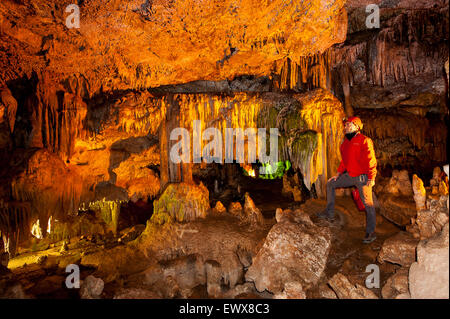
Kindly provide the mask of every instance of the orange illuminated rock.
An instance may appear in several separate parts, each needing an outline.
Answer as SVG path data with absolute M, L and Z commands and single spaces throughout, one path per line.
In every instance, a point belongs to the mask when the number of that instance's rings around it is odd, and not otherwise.
M 293 282 L 299 282 L 305 291 L 313 286 L 317 284 L 324 271 L 330 249 L 331 237 L 329 229 L 316 226 L 312 222 L 306 213 L 299 211 L 291 214 L 295 220 L 284 219 L 274 225 L 271 229 L 266 238 L 262 247 L 253 259 L 253 263 L 249 268 L 245 276 L 246 280 L 254 283 L 257 290 L 262 291 L 266 290 L 275 294 L 282 294 L 290 290 L 288 283 Z M 301 290 L 293 289 L 289 294 L 298 299 Z
M 423 184 L 422 180 L 415 174 L 413 176 L 413 181 L 412 185 L 414 194 L 414 199 L 416 203 L 416 207 L 417 211 L 420 211 L 426 209 L 426 191 Z
M 289 57 L 294 59 L 325 50 L 335 43 L 343 42 L 347 28 L 347 18 L 343 0 L 328 2 L 318 0 L 285 2 L 281 0 L 261 1 L 254 0 L 237 2 L 232 0 L 217 1 L 213 0 L 201 1 L 181 0 L 172 2 L 164 0 L 146 1 L 142 0 L 105 2 L 98 0 L 85 1 L 80 6 L 80 28 L 67 29 L 66 21 L 70 14 L 65 12 L 68 1 L 44 1 L 30 0 L 28 5 L 10 1 L 1 1 L 0 6 L 2 41 L 6 53 L 0 53 L 0 77 L 7 81 L 44 68 L 59 74 L 62 80 L 73 74 L 82 74 L 90 80 L 89 93 L 98 90 L 103 84 L 103 89 L 119 89 L 125 87 L 142 88 L 200 80 L 229 79 L 241 74 L 269 75 L 274 62 Z M 12 58 L 7 58 L 8 53 L 13 54 Z

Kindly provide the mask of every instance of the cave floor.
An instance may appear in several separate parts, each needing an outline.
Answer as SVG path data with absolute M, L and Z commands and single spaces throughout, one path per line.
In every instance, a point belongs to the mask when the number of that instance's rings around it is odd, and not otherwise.
M 278 196 L 276 188 L 266 184 L 272 191 L 272 196 L 265 196 L 262 190 L 253 190 L 252 195 L 257 206 L 263 209 L 266 223 L 265 227 L 250 234 L 251 239 L 261 244 L 271 227 L 276 222 L 274 216 L 276 207 L 291 208 L 300 208 L 310 216 L 312 221 L 321 226 L 330 227 L 332 234 L 332 244 L 324 276 L 321 284 L 326 284 L 327 280 L 339 271 L 348 277 L 353 282 L 363 285 L 368 274 L 364 271 L 368 265 L 376 263 L 377 256 L 385 239 L 401 230 L 377 213 L 377 238 L 373 243 L 366 245 L 361 242 L 364 235 L 365 216 L 364 212 L 359 212 L 350 197 L 337 197 L 336 206 L 336 217 L 334 222 L 318 220 L 314 214 L 324 209 L 326 201 L 317 199 L 311 199 L 302 204 L 293 202 Z M 26 293 L 35 298 L 79 298 L 77 290 L 65 288 L 65 280 L 67 276 L 65 269 L 66 265 L 79 262 L 82 257 L 87 254 L 100 256 L 100 263 L 114 262 L 114 258 L 102 261 L 104 255 L 127 254 L 132 257 L 120 256 L 127 262 L 134 265 L 128 273 L 121 273 L 113 279 L 105 283 L 105 288 L 101 298 L 112 298 L 116 289 L 127 285 L 126 281 L 129 276 L 145 269 L 151 257 L 140 252 L 132 251 L 127 248 L 128 244 L 119 243 L 115 240 L 109 241 L 105 239 L 95 242 L 77 238 L 70 241 L 67 251 L 61 252 L 62 242 L 56 243 L 47 249 L 39 251 L 30 251 L 22 253 L 9 261 L 8 267 L 12 272 L 12 276 L 22 284 Z M 203 220 L 192 222 L 192 226 L 201 228 L 203 233 L 208 232 L 226 232 L 235 231 L 245 235 L 245 230 L 231 216 L 219 217 L 212 215 Z M 380 265 L 381 288 L 384 283 L 400 266 L 386 263 Z M 194 288 L 190 298 L 207 298 L 205 285 Z M 80 266 L 80 276 L 82 280 L 90 274 L 97 274 L 96 267 Z M 255 289 L 255 293 L 236 296 L 240 298 L 267 298 L 270 294 L 258 293 Z M 321 298 L 316 287 L 307 291 L 307 298 Z M 381 297 L 381 289 L 372 289 L 374 293 Z

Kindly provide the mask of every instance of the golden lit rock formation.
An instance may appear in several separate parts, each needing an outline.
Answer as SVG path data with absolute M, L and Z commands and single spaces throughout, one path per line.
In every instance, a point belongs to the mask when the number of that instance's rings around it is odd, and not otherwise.
M 296 59 L 301 56 L 322 52 L 335 43 L 341 42 L 345 39 L 347 24 L 343 0 L 325 2 L 321 1 L 287 1 L 276 0 L 258 1 L 254 0 L 246 1 L 225 0 L 191 1 L 186 0 L 170 1 L 160 0 L 148 2 L 143 0 L 125 1 L 102 1 L 94 0 L 84 1 L 80 7 L 80 29 L 67 29 L 65 22 L 69 15 L 64 9 L 72 2 L 67 0 L 51 1 L 28 0 L 21 3 L 7 0 L 0 3 L 2 45 L 6 48 L 0 59 L 2 65 L 1 78 L 7 81 L 44 69 L 55 73 L 60 81 L 72 75 L 82 75 L 89 80 L 89 94 L 103 90 L 127 88 L 146 88 L 166 84 L 176 84 L 199 80 L 229 79 L 242 74 L 269 75 L 274 62 L 289 57 Z M 15 55 L 9 59 L 7 52 Z

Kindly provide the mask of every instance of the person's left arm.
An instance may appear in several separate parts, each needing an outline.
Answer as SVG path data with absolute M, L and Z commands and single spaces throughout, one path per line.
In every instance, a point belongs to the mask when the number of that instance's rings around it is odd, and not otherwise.
M 368 178 L 368 184 L 366 185 L 373 186 L 374 186 L 377 172 L 377 162 L 374 149 L 373 142 L 370 138 L 366 138 L 362 146 L 361 155 L 361 161 L 365 174 L 367 174 Z

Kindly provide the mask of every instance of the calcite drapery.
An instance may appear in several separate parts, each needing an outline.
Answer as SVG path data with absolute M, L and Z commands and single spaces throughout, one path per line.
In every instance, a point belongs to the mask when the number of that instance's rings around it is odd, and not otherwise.
M 316 182 L 319 175 L 323 176 L 321 184 L 325 185 L 326 178 L 335 173 L 340 161 L 340 154 L 339 147 L 343 137 L 342 120 L 345 115 L 340 102 L 328 91 L 322 89 L 318 89 L 304 94 L 296 94 L 291 97 L 286 94 L 264 93 L 249 96 L 243 93 L 227 96 L 178 94 L 171 98 L 172 102 L 163 98 L 160 106 L 168 110 L 174 99 L 179 106 L 179 118 L 174 127 L 180 126 L 189 130 L 192 136 L 192 121 L 197 120 L 201 121 L 202 130 L 212 127 L 218 128 L 224 138 L 226 135 L 225 128 L 267 128 L 278 128 L 280 133 L 279 140 L 279 160 L 290 160 L 294 169 L 299 169 L 304 176 L 305 184 L 309 190 L 312 184 Z M 245 151 L 245 162 L 248 163 L 248 152 Z M 246 150 L 248 149 L 247 137 L 244 145 Z M 201 145 L 206 145 L 205 141 Z M 168 161 L 168 157 L 163 161 Z

